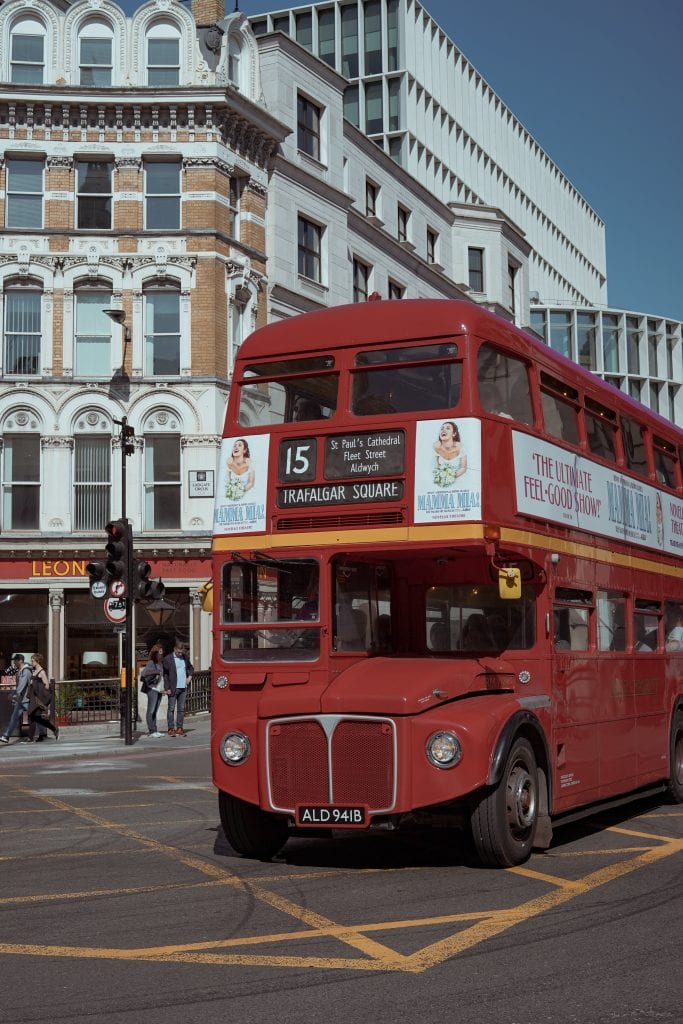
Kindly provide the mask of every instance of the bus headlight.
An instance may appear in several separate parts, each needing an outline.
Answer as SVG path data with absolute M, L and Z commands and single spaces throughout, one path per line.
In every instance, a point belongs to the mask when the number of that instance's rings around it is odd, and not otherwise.
M 449 768 L 455 766 L 462 758 L 462 748 L 458 737 L 450 731 L 439 731 L 431 735 L 427 741 L 425 751 L 429 762 L 439 768 Z
M 243 764 L 250 757 L 251 746 L 249 738 L 244 734 L 240 732 L 230 732 L 224 736 L 220 743 L 220 753 L 222 758 L 226 764 L 234 766 Z
M 216 684 L 217 688 L 223 689 L 228 687 L 228 678 L 224 675 L 219 675 L 216 680 Z

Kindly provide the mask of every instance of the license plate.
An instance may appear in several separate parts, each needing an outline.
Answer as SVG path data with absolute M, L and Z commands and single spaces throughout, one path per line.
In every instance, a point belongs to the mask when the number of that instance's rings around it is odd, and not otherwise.
M 366 806 L 350 805 L 297 805 L 296 810 L 296 825 L 300 827 L 355 828 L 362 828 L 367 827 L 368 819 L 368 810 Z

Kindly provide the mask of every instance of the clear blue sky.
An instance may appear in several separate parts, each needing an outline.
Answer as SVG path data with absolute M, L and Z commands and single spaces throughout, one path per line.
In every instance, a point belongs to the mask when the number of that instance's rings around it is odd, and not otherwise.
M 476 0 L 423 0 L 423 5 L 563 171 L 606 224 L 609 304 L 613 306 L 683 320 L 683 57 L 683 0 Z M 284 8 L 287 4 L 240 0 L 239 8 L 248 15 Z M 122 3 L 127 12 L 140 5 L 133 0 Z M 234 9 L 234 0 L 226 0 L 228 12 Z

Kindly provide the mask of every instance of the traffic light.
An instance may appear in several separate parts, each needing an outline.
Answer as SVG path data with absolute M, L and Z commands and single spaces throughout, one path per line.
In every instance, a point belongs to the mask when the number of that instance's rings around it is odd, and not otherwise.
M 134 561 L 133 572 L 132 595 L 135 600 L 151 601 L 163 599 L 165 591 L 165 586 L 160 580 L 156 581 L 151 580 L 152 569 L 150 564 L 142 559 Z
M 91 584 L 102 581 L 107 587 L 111 578 L 107 570 L 107 565 L 105 561 L 91 561 L 86 566 L 86 570 L 89 576 Z
M 109 523 L 105 528 L 109 538 L 106 547 L 107 556 L 106 569 L 109 580 L 120 579 L 127 583 L 128 566 L 131 538 L 129 525 L 126 519 L 119 519 Z

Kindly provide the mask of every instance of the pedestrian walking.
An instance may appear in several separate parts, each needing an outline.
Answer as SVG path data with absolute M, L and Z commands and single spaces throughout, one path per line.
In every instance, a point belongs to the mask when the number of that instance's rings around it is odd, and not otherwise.
M 42 654 L 33 654 L 31 658 L 32 676 L 29 692 L 29 739 L 38 742 L 45 738 L 41 735 L 35 736 L 37 728 L 41 724 L 53 732 L 56 741 L 59 737 L 59 727 L 50 720 L 50 710 L 52 699 L 52 694 Z
M 14 653 L 11 660 L 15 676 L 15 688 L 12 698 L 14 706 L 6 731 L 0 737 L 0 742 L 7 744 L 20 722 L 24 713 L 29 707 L 29 692 L 32 676 L 31 668 L 25 662 L 24 655 L 20 653 Z
M 186 736 L 183 726 L 187 689 L 192 679 L 193 667 L 187 655 L 185 645 L 176 641 L 173 652 L 163 658 L 164 691 L 168 696 L 168 705 L 167 720 L 169 736 Z
M 149 737 L 158 738 L 162 736 L 157 727 L 157 713 L 160 701 L 165 688 L 163 665 L 164 652 L 161 644 L 156 644 L 149 650 L 149 660 L 146 666 L 142 669 L 140 674 L 142 691 L 147 697 L 147 705 L 146 720 Z

